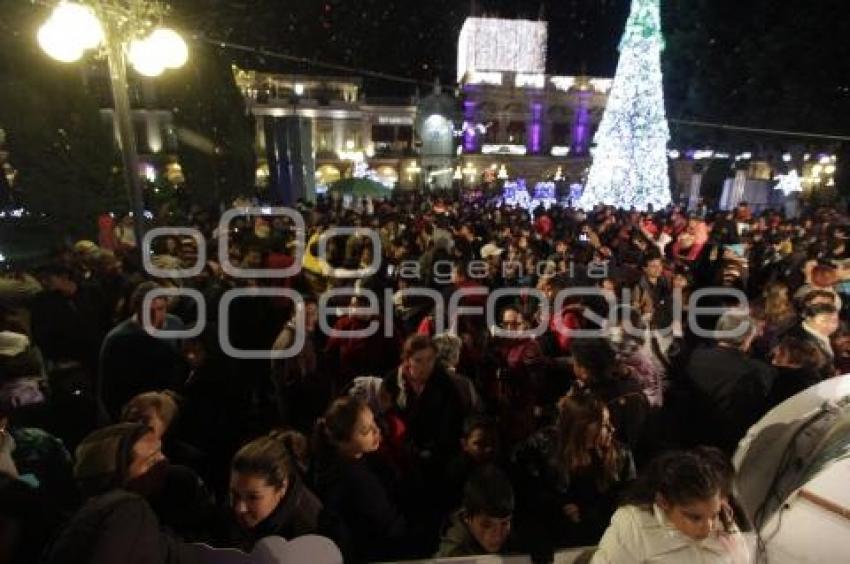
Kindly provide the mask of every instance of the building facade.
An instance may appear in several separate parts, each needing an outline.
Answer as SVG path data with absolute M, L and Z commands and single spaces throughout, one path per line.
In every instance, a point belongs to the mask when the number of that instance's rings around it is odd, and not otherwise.
M 459 165 L 465 184 L 478 184 L 487 170 L 497 170 L 503 178 L 523 178 L 527 181 L 560 180 L 567 182 L 582 182 L 590 161 L 590 151 L 593 137 L 600 121 L 611 85 L 611 79 L 557 76 L 511 72 L 468 72 L 461 85 L 463 120 L 459 145 Z
M 590 162 L 590 149 L 593 136 L 601 119 L 612 83 L 612 79 L 574 76 L 554 76 L 546 74 L 548 23 L 541 21 L 470 17 L 466 20 L 459 37 L 457 66 L 462 108 L 459 170 L 465 184 L 477 184 L 494 170 L 501 179 L 524 179 L 527 183 L 551 180 L 580 183 Z
M 458 41 L 458 87 L 447 92 L 444 88 L 422 99 L 378 100 L 367 97 L 360 78 L 284 75 L 234 69 L 237 82 L 256 121 L 259 162 L 258 183 L 268 181 L 267 120 L 294 115 L 309 120 L 315 158 L 317 184 L 320 188 L 339 179 L 368 171 L 374 179 L 399 188 L 471 186 L 495 180 L 522 178 L 527 182 L 548 181 L 581 182 L 589 164 L 591 140 L 603 113 L 612 80 L 605 78 L 545 75 L 547 30 L 546 22 L 487 18 L 469 18 L 463 28 Z
M 314 157 L 316 182 L 319 189 L 337 180 L 369 171 L 381 182 L 389 186 L 408 188 L 417 186 L 419 163 L 414 127 L 417 111 L 415 99 L 387 100 L 365 98 L 360 78 L 285 75 L 234 69 L 237 83 L 256 122 L 258 158 L 258 184 L 267 182 L 269 171 L 267 124 L 273 119 L 297 116 L 309 127 Z

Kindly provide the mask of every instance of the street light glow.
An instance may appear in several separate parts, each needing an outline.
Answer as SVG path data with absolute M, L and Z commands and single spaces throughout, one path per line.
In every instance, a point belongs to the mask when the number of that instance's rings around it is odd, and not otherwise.
M 62 3 L 55 8 L 52 19 L 67 30 L 69 34 L 73 35 L 84 50 L 97 48 L 103 42 L 104 32 L 100 22 L 91 7 L 73 3 Z
M 135 40 L 131 42 L 128 54 L 129 59 L 136 71 L 145 76 L 152 77 L 158 76 L 167 69 L 175 69 L 183 66 L 188 61 L 188 48 L 182 37 L 176 32 L 167 28 L 158 28 L 145 38 Z
M 104 36 L 103 29 L 93 10 L 89 7 L 70 2 L 63 2 L 54 9 L 49 19 L 40 28 L 37 36 L 39 44 L 48 55 L 57 60 L 68 63 L 77 61 L 81 58 L 85 50 L 97 48 L 103 42 Z
M 105 38 L 103 27 L 91 7 L 71 2 L 62 2 L 54 9 L 49 18 L 40 28 L 37 36 L 39 44 L 48 55 L 57 60 L 67 63 L 78 61 L 87 49 L 95 49 L 103 43 Z M 142 75 L 150 77 L 158 76 L 167 69 L 176 69 L 182 67 L 188 60 L 189 51 L 185 40 L 174 30 L 167 28 L 157 28 L 146 37 L 130 41 L 127 47 L 127 55 L 134 68 Z
M 130 44 L 128 54 L 128 58 L 136 71 L 144 76 L 151 77 L 155 77 L 160 75 L 165 71 L 165 66 L 159 54 L 155 45 L 151 42 L 150 37 L 142 40 L 133 40 Z
M 131 63 L 140 74 L 150 77 L 158 76 L 166 69 L 177 69 L 188 61 L 188 48 L 183 38 L 173 30 L 165 28 L 150 29 L 151 20 L 158 21 L 166 12 L 165 6 L 151 2 L 151 12 L 143 15 L 114 10 L 114 0 L 88 0 L 87 5 L 61 0 L 37 33 L 37 40 L 42 49 L 52 58 L 68 63 L 79 60 L 87 50 L 101 47 L 109 68 L 110 84 L 115 110 L 115 120 L 122 155 L 124 175 L 131 207 L 139 220 L 134 223 L 134 232 L 138 241 L 142 241 L 145 228 L 140 216 L 146 215 L 140 181 L 137 149 L 135 142 L 127 80 L 127 61 Z
M 176 69 L 185 65 L 188 60 L 188 48 L 186 43 L 182 37 L 172 29 L 164 28 L 158 28 L 152 32 L 148 40 L 153 51 L 165 67 L 169 69 Z
M 51 58 L 64 63 L 70 63 L 78 61 L 83 55 L 84 50 L 75 39 L 73 35 L 67 33 L 61 28 L 59 24 L 51 19 L 41 26 L 37 35 L 37 39 L 40 46 Z

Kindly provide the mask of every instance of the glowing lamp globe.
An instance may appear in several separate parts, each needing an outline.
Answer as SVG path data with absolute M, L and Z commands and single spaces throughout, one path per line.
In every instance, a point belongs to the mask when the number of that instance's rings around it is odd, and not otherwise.
M 83 50 L 97 48 L 104 39 L 103 29 L 92 8 L 74 3 L 66 2 L 58 5 L 54 10 L 50 18 L 64 29 L 66 33 L 72 34 Z
M 174 69 L 182 67 L 188 61 L 188 47 L 185 41 L 178 33 L 173 30 L 165 28 L 158 28 L 152 32 L 150 36 L 147 40 L 149 44 L 161 63 L 165 68 Z
M 140 74 L 147 77 L 155 77 L 161 75 L 165 69 L 163 62 L 156 49 L 151 43 L 149 38 L 142 40 L 133 40 L 130 44 L 128 57 L 135 70 Z
M 82 56 L 85 48 L 80 45 L 75 36 L 53 19 L 50 19 L 44 24 L 40 28 L 37 35 L 37 39 L 40 46 L 51 58 L 64 63 L 71 63 L 79 60 Z

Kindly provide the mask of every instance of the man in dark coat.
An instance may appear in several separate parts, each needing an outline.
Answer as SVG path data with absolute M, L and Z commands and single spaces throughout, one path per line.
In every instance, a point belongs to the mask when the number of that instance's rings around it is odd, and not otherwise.
M 839 317 L 837 308 L 831 304 L 820 303 L 807 306 L 803 313 L 803 320 L 788 332 L 787 336 L 796 338 L 813 345 L 823 354 L 824 362 L 817 368 L 821 378 L 828 378 L 835 375 L 835 355 L 829 338 L 839 329 Z
M 134 292 L 131 298 L 133 316 L 118 325 L 106 337 L 101 348 L 98 395 L 109 416 L 115 420 L 126 402 L 140 393 L 173 388 L 184 381 L 186 368 L 180 353 L 179 341 L 154 337 L 148 334 L 143 324 L 143 309 L 145 295 L 158 287 L 155 283 L 143 283 Z M 176 331 L 184 328 L 178 317 L 167 314 L 167 303 L 165 297 L 160 296 L 150 302 L 150 318 L 152 326 L 160 330 Z
M 54 266 L 42 271 L 42 278 L 45 291 L 37 295 L 32 304 L 32 320 L 34 339 L 47 360 L 58 362 L 76 361 L 85 367 L 92 376 L 96 373 L 98 353 L 102 341 L 110 325 L 109 310 L 96 288 L 89 283 L 75 281 L 72 277 L 70 270 L 61 266 Z
M 719 318 L 715 332 L 719 335 L 716 346 L 695 349 L 687 366 L 686 373 L 694 395 L 694 424 L 701 425 L 702 439 L 731 453 L 752 424 L 760 419 L 768 407 L 767 400 L 775 379 L 775 370 L 767 364 L 749 357 L 747 352 L 756 334 L 755 325 L 746 310 L 729 310 Z
M 672 286 L 670 282 L 663 274 L 664 264 L 660 254 L 650 253 L 645 256 L 642 261 L 643 273 L 638 283 L 633 290 L 632 303 L 635 308 L 643 314 L 651 314 L 651 323 L 653 328 L 662 329 L 668 328 L 673 320 Z

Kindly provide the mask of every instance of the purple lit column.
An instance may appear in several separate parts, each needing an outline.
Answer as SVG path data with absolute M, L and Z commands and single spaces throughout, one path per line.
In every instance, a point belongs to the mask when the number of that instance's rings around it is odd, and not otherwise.
M 592 94 L 589 90 L 582 90 L 577 93 L 577 101 L 572 133 L 572 153 L 578 155 L 582 155 L 587 153 L 589 145 L 589 139 L 591 128 L 590 105 Z
M 531 154 L 539 154 L 541 151 L 542 140 L 541 142 L 542 122 L 542 103 L 536 102 L 532 104 L 532 119 L 530 135 L 530 145 L 529 149 Z
M 476 103 L 468 100 L 464 102 L 464 121 L 466 125 L 464 132 L 464 139 L 463 144 L 465 153 L 474 153 L 476 150 L 476 125 L 474 120 Z

